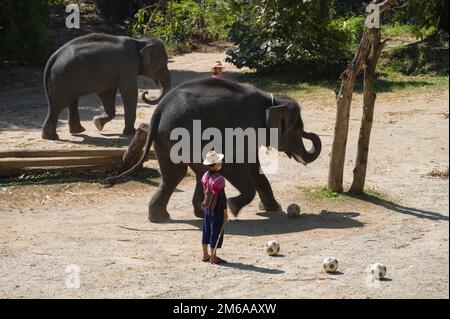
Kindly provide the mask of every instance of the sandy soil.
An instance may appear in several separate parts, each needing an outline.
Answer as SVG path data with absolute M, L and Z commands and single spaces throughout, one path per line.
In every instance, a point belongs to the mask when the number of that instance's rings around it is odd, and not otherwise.
M 221 267 L 201 262 L 200 233 L 201 221 L 193 217 L 191 203 L 194 179 L 190 173 L 178 187 L 168 205 L 173 221 L 163 224 L 150 224 L 147 219 L 147 203 L 155 189 L 155 182 L 130 181 L 108 189 L 86 182 L 0 187 L 0 298 L 63 297 L 222 298 L 449 298 L 449 268 L 448 179 L 428 176 L 432 169 L 449 172 L 448 91 L 421 90 L 380 94 L 377 103 L 370 152 L 367 186 L 382 193 L 382 198 L 370 197 L 365 200 L 346 197 L 321 198 L 319 190 L 326 182 L 335 115 L 334 94 L 298 95 L 306 128 L 321 135 L 324 151 L 316 162 L 304 167 L 282 155 L 279 173 L 269 176 L 276 196 L 283 207 L 295 201 L 303 208 L 301 217 L 291 220 L 282 213 L 258 213 L 257 198 L 226 226 L 225 246 L 220 253 L 229 263 Z M 123 128 L 123 109 L 118 95 L 119 116 L 99 134 L 90 119 L 99 112 L 100 100 L 94 96 L 81 98 L 80 111 L 86 132 L 77 136 L 70 136 L 64 115 L 57 130 L 62 140 L 53 142 L 40 140 L 40 129 L 46 114 L 46 101 L 41 86 L 0 92 L 0 149 L 65 148 L 81 148 L 103 146 L 126 146 L 130 140 L 119 135 Z M 211 63 L 225 57 L 223 51 L 195 53 L 175 57 L 170 66 L 176 84 L 191 78 L 208 76 Z M 357 95 L 352 109 L 345 180 L 350 183 L 361 113 L 361 96 Z M 380 282 L 368 279 L 367 266 L 378 261 L 385 263 L 388 269 L 387 279 Z M 322 272 L 321 261 L 325 256 L 336 256 L 340 262 L 338 274 L 330 275 Z M 281 256 L 269 258 L 262 247 L 271 238 L 281 243 Z M 70 265 L 79 267 L 80 288 L 67 288 L 66 281 L 74 277 Z M 139 103 L 138 122 L 147 121 L 153 108 Z M 226 76 L 232 77 L 239 71 L 228 65 Z M 150 84 L 142 79 L 140 87 L 144 89 Z M 229 196 L 236 191 L 228 184 Z M 158 168 L 151 161 L 149 167 Z

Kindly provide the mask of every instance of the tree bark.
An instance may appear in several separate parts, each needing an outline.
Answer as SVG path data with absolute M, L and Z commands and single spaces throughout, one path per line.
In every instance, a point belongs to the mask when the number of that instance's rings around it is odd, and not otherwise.
M 336 120 L 333 143 L 331 152 L 331 156 L 329 168 L 328 183 L 328 188 L 335 192 L 343 192 L 343 176 L 344 166 L 349 124 L 350 110 L 353 92 L 356 78 L 360 71 L 367 56 L 370 43 L 367 29 L 366 29 L 355 56 L 341 76 L 342 81 L 340 90 L 337 96 L 337 105 Z
M 374 108 L 376 99 L 376 95 L 374 92 L 374 86 L 376 67 L 381 52 L 385 45 L 386 41 L 381 42 L 381 34 L 380 29 L 372 29 L 370 33 L 373 33 L 373 41 L 370 53 L 365 64 L 364 75 L 363 111 L 358 142 L 356 162 L 353 172 L 353 182 L 350 189 L 350 193 L 362 193 L 364 190 L 367 168 L 370 139 L 371 132 L 373 121 Z
M 332 146 L 328 177 L 328 188 L 335 192 L 343 192 L 343 176 L 345 160 L 348 132 L 350 111 L 352 96 L 356 78 L 362 68 L 366 62 L 370 53 L 371 47 L 374 40 L 374 29 L 369 29 L 365 27 L 364 33 L 354 58 L 340 78 L 342 79 L 340 91 L 337 95 L 337 110 L 333 144 Z M 396 0 L 385 0 L 379 4 L 380 13 L 390 9 L 395 5 Z

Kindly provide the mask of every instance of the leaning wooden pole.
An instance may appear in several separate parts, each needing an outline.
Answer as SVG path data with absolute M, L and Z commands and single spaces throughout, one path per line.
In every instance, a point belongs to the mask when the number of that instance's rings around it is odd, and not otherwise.
M 370 53 L 367 59 L 364 74 L 363 112 L 358 142 L 356 162 L 353 172 L 353 182 L 350 189 L 350 193 L 363 193 L 366 177 L 370 138 L 372 128 L 374 111 L 376 96 L 374 89 L 376 66 L 380 55 L 385 45 L 386 41 L 381 42 L 381 34 L 380 29 L 372 29 L 373 35 L 373 42 Z
M 357 76 L 361 70 L 366 64 L 368 60 L 375 41 L 378 40 L 379 44 L 379 38 L 375 39 L 375 32 L 379 32 L 379 29 L 365 27 L 364 33 L 354 58 L 343 73 L 341 77 L 342 81 L 340 90 L 337 96 L 337 108 L 335 129 L 330 161 L 328 179 L 328 188 L 335 192 L 343 192 L 343 177 L 347 142 L 349 122 L 350 110 L 354 86 Z M 378 5 L 379 14 L 391 8 L 395 5 L 396 0 L 386 0 Z M 378 61 L 379 52 L 375 60 Z M 370 131 L 368 136 L 370 137 Z
M 329 168 L 328 183 L 328 188 L 335 192 L 343 192 L 343 176 L 347 141 L 349 124 L 350 110 L 354 87 L 357 75 L 358 75 L 363 65 L 363 61 L 365 60 L 370 43 L 367 29 L 365 29 L 363 37 L 359 45 L 355 56 L 341 76 L 341 81 L 342 79 L 340 90 L 337 96 L 337 102 L 336 121 Z

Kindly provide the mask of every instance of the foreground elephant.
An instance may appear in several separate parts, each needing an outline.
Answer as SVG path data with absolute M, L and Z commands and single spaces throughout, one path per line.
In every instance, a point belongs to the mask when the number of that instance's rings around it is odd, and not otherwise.
M 134 134 L 134 125 L 136 117 L 137 99 L 137 75 L 143 75 L 152 79 L 163 88 L 160 97 L 154 100 L 150 100 L 145 97 L 146 91 L 142 96 L 145 103 L 152 104 L 157 104 L 160 100 L 170 89 L 171 84 L 169 71 L 167 67 L 168 58 L 161 40 L 154 38 L 138 40 L 128 37 L 92 33 L 70 41 L 55 52 L 48 61 L 44 73 L 44 85 L 48 101 L 48 114 L 42 129 L 42 138 L 51 140 L 58 139 L 56 128 L 59 115 L 62 110 L 69 106 L 69 123 L 70 133 L 75 134 L 80 133 L 86 130 L 81 126 L 78 110 L 78 103 L 79 97 L 90 94 L 97 93 L 103 103 L 104 114 L 93 118 L 97 129 L 102 130 L 104 125 L 115 117 L 115 99 L 118 88 L 123 98 L 125 116 L 125 126 L 123 133 L 127 135 Z
M 312 162 L 319 156 L 321 149 L 321 140 L 316 134 L 304 132 L 299 105 L 291 98 L 274 97 L 252 86 L 221 79 L 204 79 L 187 82 L 173 89 L 161 102 L 154 111 L 151 121 L 144 154 L 139 163 L 128 171 L 118 176 L 106 179 L 104 184 L 111 185 L 119 178 L 129 174 L 140 168 L 153 142 L 160 168 L 162 179 L 160 185 L 149 204 L 149 218 L 151 222 L 162 221 L 170 217 L 166 209 L 167 204 L 176 187 L 186 174 L 188 165 L 195 173 L 197 181 L 193 202 L 195 215 L 201 218 L 203 214 L 200 208 L 203 197 L 200 180 L 207 168 L 200 162 L 174 163 L 170 155 L 172 147 L 179 142 L 170 138 L 173 129 L 184 128 L 193 136 L 194 120 L 201 120 L 202 129 L 214 127 L 220 131 L 225 141 L 225 128 L 259 129 L 275 128 L 278 132 L 278 150 L 304 164 Z M 229 209 L 236 216 L 241 208 L 252 201 L 257 191 L 261 201 L 260 210 L 278 211 L 282 209 L 275 199 L 269 182 L 265 175 L 259 172 L 259 159 L 254 163 L 227 163 L 227 151 L 225 146 L 225 161 L 222 166 L 221 173 L 241 194 L 228 200 Z M 305 149 L 302 138 L 311 139 L 313 146 L 310 151 Z M 203 141 L 202 147 L 209 141 Z

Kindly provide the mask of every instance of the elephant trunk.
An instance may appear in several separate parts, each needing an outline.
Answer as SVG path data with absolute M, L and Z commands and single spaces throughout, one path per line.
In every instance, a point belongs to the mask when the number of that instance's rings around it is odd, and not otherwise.
M 294 159 L 299 162 L 305 165 L 312 162 L 317 159 L 321 152 L 321 147 L 322 145 L 319 136 L 313 133 L 303 132 L 303 138 L 305 138 L 311 141 L 313 145 L 311 149 L 312 150 L 306 150 L 305 146 L 302 139 L 300 142 L 299 154 L 293 154 Z
M 171 87 L 171 80 L 170 73 L 167 69 L 166 71 L 163 76 L 162 76 L 157 80 L 155 80 L 155 83 L 162 89 L 161 93 L 159 97 L 155 99 L 149 99 L 146 97 L 148 92 L 144 91 L 141 97 L 144 102 L 151 105 L 155 105 L 159 103 L 162 98 L 168 93 Z

